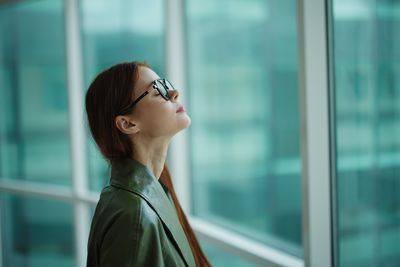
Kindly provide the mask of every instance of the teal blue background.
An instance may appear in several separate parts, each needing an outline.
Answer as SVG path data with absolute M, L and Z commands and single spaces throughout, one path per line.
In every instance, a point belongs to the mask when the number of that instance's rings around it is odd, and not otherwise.
M 191 128 L 187 129 L 189 143 L 188 150 L 193 215 L 244 236 L 298 257 L 303 258 L 302 221 L 302 208 L 300 137 L 297 1 L 292 0 L 185 0 L 183 9 L 185 46 L 184 56 L 187 85 L 185 89 L 186 107 L 192 120 Z M 336 233 L 335 260 L 340 267 L 397 266 L 400 261 L 400 49 L 400 4 L 395 1 L 373 0 L 332 0 L 331 36 L 328 41 L 332 50 L 329 66 L 332 70 L 332 132 L 333 194 L 336 209 L 332 211 Z M 65 1 L 61 0 L 25 1 L 0 4 L 0 178 L 33 183 L 55 185 L 71 190 L 72 181 L 66 63 Z M 118 0 L 114 1 L 80 0 L 79 9 L 83 77 L 82 96 L 96 74 L 113 64 L 133 60 L 146 61 L 163 78 L 166 74 L 166 1 Z M 0 191 L 0 217 L 3 266 L 76 266 L 73 203 L 47 198 Z M 89 188 L 98 193 L 108 182 L 109 170 L 87 131 L 87 149 Z M 240 267 L 254 264 L 201 239 L 206 254 L 215 266 Z

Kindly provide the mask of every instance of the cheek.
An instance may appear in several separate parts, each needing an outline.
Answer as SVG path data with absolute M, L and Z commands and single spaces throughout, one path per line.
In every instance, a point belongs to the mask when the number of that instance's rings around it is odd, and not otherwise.
M 191 120 L 189 116 L 185 113 L 176 113 L 175 107 L 162 108 L 158 107 L 158 108 L 149 109 L 147 113 L 143 114 L 142 120 L 143 118 L 142 133 L 143 133 L 149 136 L 171 136 L 182 130 L 186 128 L 191 124 Z
M 143 113 L 141 117 L 142 123 L 142 133 L 151 136 L 157 136 L 173 134 L 174 130 L 176 127 L 176 115 L 174 111 L 170 108 L 162 108 L 162 106 L 155 106 L 147 108 L 147 112 Z

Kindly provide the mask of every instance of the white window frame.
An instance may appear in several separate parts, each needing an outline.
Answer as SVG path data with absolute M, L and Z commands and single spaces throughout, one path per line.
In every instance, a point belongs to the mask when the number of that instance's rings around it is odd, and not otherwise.
M 301 135 L 302 181 L 303 206 L 302 210 L 303 222 L 303 244 L 305 265 L 315 267 L 321 266 L 332 267 L 332 245 L 331 238 L 332 234 L 331 219 L 331 181 L 330 140 L 329 85 L 328 52 L 327 1 L 313 0 L 300 0 L 298 8 L 299 32 L 299 51 L 300 60 L 299 71 L 300 83 Z

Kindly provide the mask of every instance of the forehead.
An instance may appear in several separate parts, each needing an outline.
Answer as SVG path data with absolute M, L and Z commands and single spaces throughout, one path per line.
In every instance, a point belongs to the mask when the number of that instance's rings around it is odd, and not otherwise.
M 153 81 L 160 78 L 153 70 L 147 67 L 141 66 L 138 67 L 138 72 L 139 76 L 135 86 L 135 92 L 136 94 L 140 94 L 148 90 Z

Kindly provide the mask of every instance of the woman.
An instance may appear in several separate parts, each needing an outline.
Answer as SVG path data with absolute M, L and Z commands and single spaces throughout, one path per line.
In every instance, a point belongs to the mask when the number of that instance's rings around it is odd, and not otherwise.
M 86 95 L 86 110 L 91 133 L 101 152 L 111 167 L 110 184 L 102 190 L 92 221 L 88 245 L 87 266 L 115 267 L 130 266 L 211 266 L 201 249 L 197 239 L 180 205 L 175 193 L 168 168 L 165 164 L 168 146 L 173 136 L 190 125 L 191 120 L 179 102 L 179 94 L 166 79 L 161 79 L 146 63 L 130 62 L 115 65 L 99 74 L 90 85 Z

